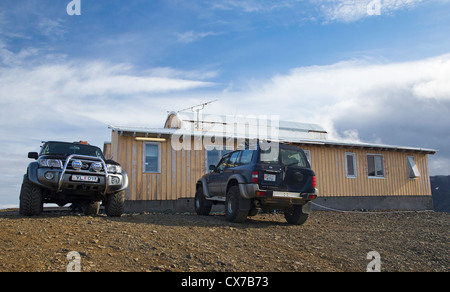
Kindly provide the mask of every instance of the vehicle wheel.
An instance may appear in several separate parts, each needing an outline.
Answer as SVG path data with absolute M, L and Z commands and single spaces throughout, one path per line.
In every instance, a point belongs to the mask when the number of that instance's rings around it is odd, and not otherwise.
M 107 201 L 105 208 L 105 212 L 108 216 L 113 217 L 119 217 L 124 213 L 125 207 L 126 191 L 120 191 L 122 192 L 115 193 L 108 196 Z
M 249 210 L 247 209 L 243 209 L 241 205 L 243 199 L 240 198 L 240 194 L 239 187 L 237 186 L 232 186 L 229 190 L 227 194 L 225 205 L 225 214 L 227 219 L 232 222 L 239 223 L 244 222 L 246 219 L 249 212 Z
M 21 188 L 20 196 L 20 200 L 19 213 L 26 216 L 36 216 L 40 215 L 43 211 L 43 190 L 39 187 L 29 181 L 27 177 L 25 177 Z
M 197 189 L 195 197 L 195 211 L 198 215 L 207 216 L 210 214 L 212 206 L 212 202 L 209 201 L 205 198 L 202 185 Z
M 284 213 L 286 221 L 290 224 L 296 225 L 300 225 L 304 224 L 307 220 L 309 216 L 309 214 L 307 214 L 303 213 L 303 206 L 301 205 L 294 205 L 292 209 L 288 210 L 285 210 Z
M 93 216 L 98 215 L 100 206 L 100 202 L 99 201 L 95 201 L 93 202 L 88 202 L 84 204 L 83 203 L 84 214 L 88 216 Z

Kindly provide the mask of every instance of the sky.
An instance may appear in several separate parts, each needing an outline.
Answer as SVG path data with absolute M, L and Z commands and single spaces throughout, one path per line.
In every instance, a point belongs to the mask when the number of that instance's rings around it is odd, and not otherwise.
M 450 175 L 450 0 L 195 0 L 1 0 L 0 5 L 0 174 L 0 207 L 17 206 L 22 179 L 28 165 L 27 152 L 38 151 L 42 140 L 86 141 L 101 147 L 112 135 L 107 125 L 154 127 L 163 127 L 168 111 L 176 111 L 211 100 L 219 100 L 204 109 L 206 114 L 253 115 L 279 115 L 282 120 L 321 124 L 329 133 L 330 139 L 347 140 L 437 149 L 439 153 L 429 157 L 431 175 Z

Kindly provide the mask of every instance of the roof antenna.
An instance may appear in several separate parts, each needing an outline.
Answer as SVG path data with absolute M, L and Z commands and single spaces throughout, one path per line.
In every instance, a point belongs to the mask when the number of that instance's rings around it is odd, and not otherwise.
M 177 113 L 184 111 L 189 110 L 193 112 L 196 112 L 196 119 L 197 121 L 195 127 L 197 129 L 199 129 L 200 122 L 199 119 L 199 112 L 205 108 L 205 106 L 209 105 L 210 104 L 218 101 L 218 99 L 207 102 L 187 108 L 177 111 Z

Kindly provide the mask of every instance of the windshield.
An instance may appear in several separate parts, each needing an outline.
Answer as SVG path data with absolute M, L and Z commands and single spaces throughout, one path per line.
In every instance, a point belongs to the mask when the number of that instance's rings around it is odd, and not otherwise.
M 104 159 L 102 151 L 97 147 L 89 145 L 58 142 L 49 142 L 44 145 L 40 155 L 61 155 L 68 156 L 74 154 L 84 155 L 88 156 L 92 156 Z
M 268 164 L 273 164 L 287 166 L 305 167 L 309 167 L 306 157 L 301 149 L 298 150 L 294 149 L 280 147 L 280 152 L 278 157 L 273 157 L 273 155 L 266 155 L 271 151 L 261 151 L 261 162 Z

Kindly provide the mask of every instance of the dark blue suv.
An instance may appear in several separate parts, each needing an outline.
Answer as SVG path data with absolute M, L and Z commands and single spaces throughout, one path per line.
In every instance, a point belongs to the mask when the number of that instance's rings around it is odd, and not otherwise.
M 306 222 L 311 211 L 311 201 L 317 197 L 316 178 L 303 150 L 299 148 L 282 144 L 274 144 L 277 146 L 265 151 L 258 145 L 256 150 L 240 150 L 225 154 L 217 166 L 210 165 L 211 172 L 203 176 L 197 183 L 195 202 L 195 208 L 198 215 L 209 215 L 213 204 L 224 204 L 227 219 L 233 222 L 244 222 L 248 216 L 255 216 L 262 210 L 269 212 L 275 210 L 283 210 L 288 223 L 300 225 Z

